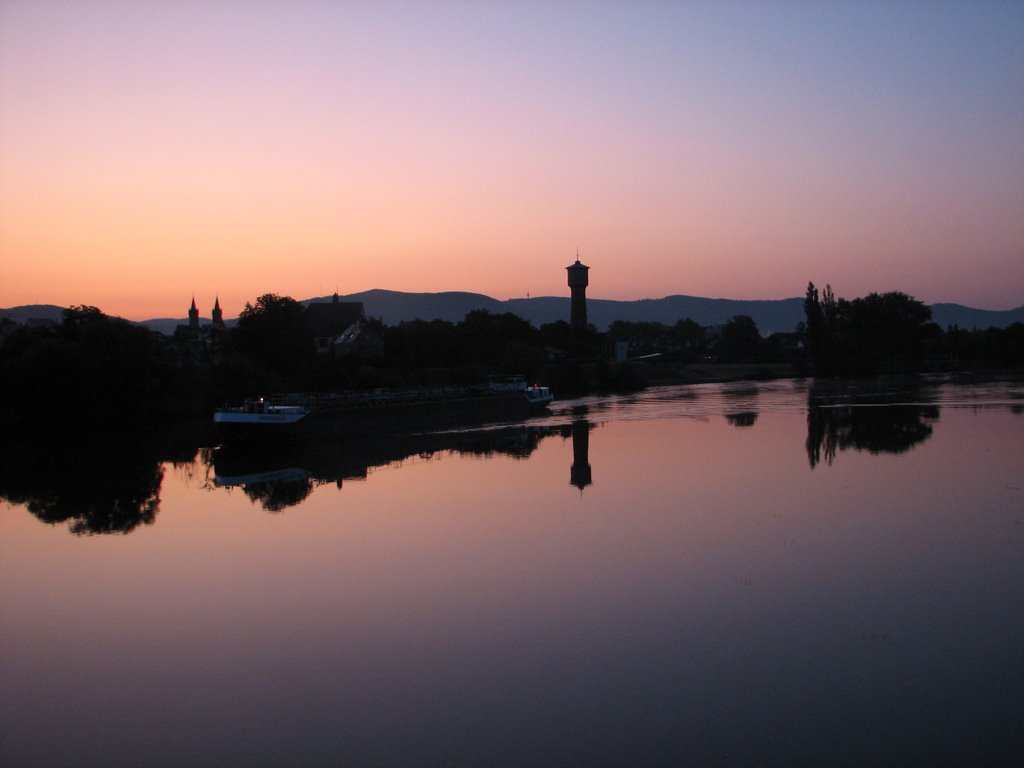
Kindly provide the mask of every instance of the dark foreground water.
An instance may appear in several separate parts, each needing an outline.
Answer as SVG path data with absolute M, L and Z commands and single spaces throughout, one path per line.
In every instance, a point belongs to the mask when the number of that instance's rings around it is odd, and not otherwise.
M 813 387 L 804 381 L 652 390 L 636 397 L 558 402 L 548 417 L 504 429 L 349 444 L 199 452 L 194 460 L 160 464 L 137 450 L 54 459 L 29 451 L 22 467 L 7 470 L 0 516 L 0 763 L 6 766 L 665 765 L 1020 765 L 1024 759 L 1024 388 L 1014 383 Z

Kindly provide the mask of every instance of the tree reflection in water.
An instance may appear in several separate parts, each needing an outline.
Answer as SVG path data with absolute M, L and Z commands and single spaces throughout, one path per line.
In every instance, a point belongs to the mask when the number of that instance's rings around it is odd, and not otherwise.
M 755 411 L 745 411 L 738 413 L 728 414 L 724 417 L 733 426 L 742 428 L 753 426 L 756 422 L 759 414 Z
M 24 504 L 33 515 L 48 524 L 69 523 L 70 531 L 77 535 L 130 532 L 140 525 L 153 523 L 159 507 L 163 469 L 158 453 L 132 441 L 106 440 L 80 436 L 58 439 L 50 434 L 47 440 L 35 439 L 5 440 L 0 463 L 0 496 L 12 503 Z
M 427 459 L 447 452 L 485 456 L 504 455 L 519 459 L 529 458 L 543 438 L 559 431 L 556 427 L 519 426 L 502 428 L 404 435 L 388 435 L 333 442 L 293 440 L 270 443 L 260 440 L 225 445 L 216 450 L 200 452 L 203 462 L 213 469 L 216 485 L 240 487 L 248 498 L 270 512 L 279 512 L 303 502 L 315 488 L 328 483 L 341 488 L 345 480 L 364 479 L 373 468 L 398 464 L 414 458 Z
M 809 395 L 807 420 L 808 428 L 806 447 L 811 469 L 823 461 L 830 466 L 839 451 L 851 449 L 876 453 L 904 453 L 931 437 L 934 423 L 939 419 L 940 408 L 933 404 L 908 404 L 908 400 L 923 399 L 920 391 L 882 392 L 848 403 L 826 390 L 812 389 Z
M 315 486 L 312 480 L 307 476 L 290 480 L 255 481 L 244 483 L 243 490 L 246 496 L 254 503 L 258 502 L 267 512 L 279 512 L 289 507 L 297 505 L 306 499 Z

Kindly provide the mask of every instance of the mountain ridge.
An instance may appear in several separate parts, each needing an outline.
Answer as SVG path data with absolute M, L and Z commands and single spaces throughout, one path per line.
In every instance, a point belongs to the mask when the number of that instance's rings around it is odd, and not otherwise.
M 772 333 L 793 331 L 804 318 L 803 297 L 772 300 L 746 300 L 698 297 L 675 293 L 658 299 L 616 300 L 588 298 L 588 318 L 600 331 L 616 320 L 658 322 L 670 325 L 686 317 L 704 326 L 720 325 L 735 315 L 750 315 L 765 338 Z M 500 300 L 478 293 L 459 291 L 419 293 L 372 289 L 338 296 L 339 301 L 361 301 L 368 316 L 378 318 L 388 325 L 415 319 L 461 322 L 469 311 L 481 309 L 496 313 L 511 312 L 537 326 L 559 320 L 568 320 L 570 298 L 560 296 L 549 296 Z M 1024 305 L 1008 310 L 985 310 L 946 302 L 930 305 L 934 322 L 945 328 L 954 325 L 970 330 L 1007 326 L 1015 322 L 1024 322 Z M 32 319 L 59 319 L 64 308 L 55 305 L 33 304 L 0 309 L 0 316 L 22 323 Z M 177 325 L 187 324 L 187 318 L 151 318 L 138 323 L 170 336 Z M 332 301 L 333 295 L 303 299 L 302 304 Z

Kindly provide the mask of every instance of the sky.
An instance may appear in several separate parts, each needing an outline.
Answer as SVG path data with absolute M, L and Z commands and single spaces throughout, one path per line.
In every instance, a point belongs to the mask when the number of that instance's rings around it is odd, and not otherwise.
M 1024 2 L 417 2 L 0 0 L 0 308 L 32 303 L 89 304 L 129 319 L 184 315 L 193 295 L 205 316 L 217 296 L 229 318 L 264 292 L 304 298 L 381 288 L 404 291 L 473 291 L 499 298 L 568 295 L 565 267 L 578 257 L 591 267 L 588 296 L 611 299 L 657 298 L 674 294 L 741 299 L 775 299 L 803 295 L 809 280 L 847 298 L 899 289 L 927 303 L 950 301 L 992 310 L 1024 305 Z

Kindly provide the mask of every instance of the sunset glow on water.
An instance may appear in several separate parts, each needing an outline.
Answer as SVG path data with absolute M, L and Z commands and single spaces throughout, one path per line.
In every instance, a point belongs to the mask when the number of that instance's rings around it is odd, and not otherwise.
M 422 766 L 1024 766 L 1024 345 L 1024 2 L 573 2 L 239 2 L 0 0 L 0 735 L 2 768 Z
M 270 513 L 243 488 L 218 486 L 217 463 L 165 464 L 156 517 L 126 534 L 71 535 L 66 524 L 44 525 L 19 503 L 0 509 L 0 737 L 5 765 L 523 764 L 667 764 L 887 764 L 900 762 L 1014 764 L 1024 745 L 1019 732 L 1024 618 L 1019 597 L 1023 566 L 1021 389 L 1012 383 L 977 391 L 949 386 L 899 393 L 897 405 L 854 396 L 819 409 L 801 382 L 652 390 L 637 397 L 557 403 L 549 416 L 527 423 L 532 439 L 475 442 L 475 451 L 440 451 L 370 466 L 363 479 L 316 480 L 307 496 Z M 811 461 L 812 425 L 838 447 Z M 886 411 L 894 429 L 880 431 L 865 411 Z M 589 424 L 584 453 L 573 421 Z

